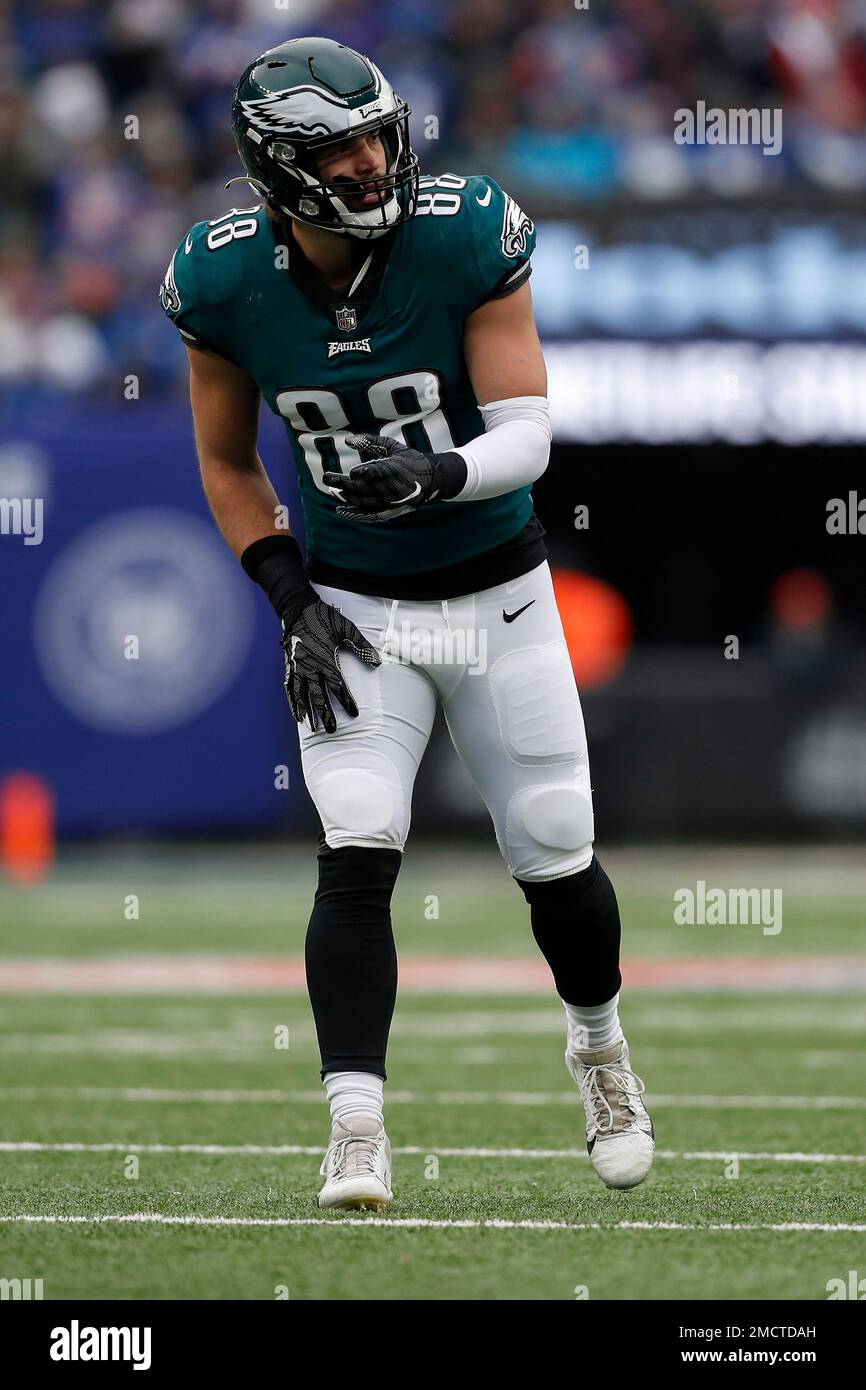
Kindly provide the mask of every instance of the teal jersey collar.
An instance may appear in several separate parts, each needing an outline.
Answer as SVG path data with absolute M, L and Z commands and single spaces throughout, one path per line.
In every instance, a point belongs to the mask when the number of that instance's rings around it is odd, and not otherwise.
M 370 260 L 369 266 L 356 288 L 351 281 L 349 287 L 355 291 L 350 295 L 346 291 L 338 292 L 328 285 L 308 259 L 286 223 L 270 218 L 275 246 L 286 249 L 288 263 L 286 272 L 311 304 L 339 329 L 348 333 L 354 332 L 361 324 L 378 297 L 384 275 L 394 246 L 397 233 L 393 232 L 368 245 L 360 244 L 358 257 L 353 272 L 356 277 L 366 261 Z

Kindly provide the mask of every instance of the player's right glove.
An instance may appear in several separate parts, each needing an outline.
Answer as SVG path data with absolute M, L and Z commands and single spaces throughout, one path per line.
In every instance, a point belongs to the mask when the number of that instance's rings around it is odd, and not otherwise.
M 455 452 L 427 453 L 402 445 L 395 439 L 381 435 L 349 434 L 345 441 L 359 451 L 362 462 L 353 466 L 348 473 L 326 471 L 323 475 L 323 483 L 338 500 L 337 515 L 351 519 L 373 523 L 386 522 L 430 502 L 455 497 L 466 483 L 467 466 L 462 456 Z
M 358 708 L 339 668 L 338 651 L 345 646 L 368 665 L 378 666 L 382 659 L 357 626 L 337 609 L 322 600 L 305 576 L 300 548 L 292 537 L 271 535 L 252 543 L 240 558 L 247 574 L 264 589 L 282 623 L 283 635 L 281 642 L 285 655 L 285 690 L 292 714 L 300 724 L 305 718 L 314 732 L 319 722 L 329 734 L 338 728 L 332 702 L 334 696 L 350 717 L 358 717 Z
M 283 637 L 281 642 L 285 655 L 285 689 L 291 712 L 298 723 L 306 719 L 314 732 L 319 720 L 327 733 L 335 733 L 337 725 L 330 697 L 335 696 L 350 717 L 358 717 L 358 707 L 340 671 L 338 652 L 343 645 L 368 665 L 378 666 L 382 659 L 354 623 L 333 606 L 317 598 L 299 613 L 282 617 Z

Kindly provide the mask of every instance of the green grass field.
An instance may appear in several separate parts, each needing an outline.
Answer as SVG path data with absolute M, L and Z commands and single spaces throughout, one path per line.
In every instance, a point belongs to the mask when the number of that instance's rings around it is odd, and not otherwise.
M 563 1063 L 563 1019 L 554 993 L 404 993 L 400 998 L 390 1048 L 387 1123 L 395 1154 L 395 1200 L 386 1217 L 321 1215 L 314 1202 L 328 1126 L 309 1006 L 302 992 L 0 994 L 0 1136 L 4 1177 L 0 1202 L 0 1278 L 43 1278 L 45 1298 L 162 1298 L 325 1299 L 825 1299 L 828 1280 L 866 1271 L 866 1009 L 863 1002 L 865 867 L 840 851 L 690 850 L 602 855 L 620 893 L 627 959 L 847 957 L 852 977 L 835 988 L 743 989 L 629 990 L 627 971 L 621 1014 L 655 1123 L 658 1155 L 648 1182 L 628 1194 L 600 1185 L 585 1156 L 582 1110 Z M 227 850 L 151 855 L 144 851 L 65 858 L 51 881 L 33 890 L 0 888 L 1 970 L 15 961 L 148 957 L 254 956 L 266 959 L 300 954 L 315 872 L 313 853 Z M 509 956 L 537 959 L 522 899 L 493 853 L 416 850 L 408 853 L 395 896 L 394 919 L 401 959 Z M 755 926 L 675 927 L 671 893 L 700 877 L 714 884 L 782 886 L 785 925 L 774 937 Z M 139 919 L 125 919 L 124 902 L 138 895 Z M 289 1048 L 274 1047 L 280 1028 L 288 1028 Z M 438 899 L 438 918 L 428 919 L 431 894 Z

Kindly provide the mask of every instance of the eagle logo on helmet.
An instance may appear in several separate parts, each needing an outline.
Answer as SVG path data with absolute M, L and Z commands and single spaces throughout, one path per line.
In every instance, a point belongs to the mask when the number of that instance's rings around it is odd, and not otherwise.
M 241 102 L 242 111 L 249 121 L 261 130 L 282 134 L 291 134 L 306 138 L 334 133 L 334 128 L 326 119 L 321 110 L 322 100 L 320 92 L 295 90 L 253 100 L 245 100 Z
M 534 223 L 522 210 L 512 197 L 506 195 L 501 240 L 503 255 L 512 259 L 526 254 L 528 238 L 534 230 Z

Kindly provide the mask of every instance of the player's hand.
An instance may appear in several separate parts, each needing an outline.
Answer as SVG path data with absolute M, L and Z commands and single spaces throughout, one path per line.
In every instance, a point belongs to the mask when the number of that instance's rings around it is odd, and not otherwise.
M 283 636 L 281 642 L 285 655 L 285 690 L 292 714 L 298 723 L 308 719 L 311 730 L 315 732 L 319 721 L 327 733 L 335 733 L 337 725 L 331 699 L 333 695 L 351 718 L 358 717 L 358 707 L 341 673 L 338 658 L 339 647 L 346 647 L 368 665 L 377 666 L 381 663 L 380 655 L 352 621 L 331 605 L 318 598 L 298 614 L 282 618 Z
M 402 445 L 392 438 L 380 435 L 347 435 L 347 443 L 361 454 L 362 462 L 354 466 L 349 473 L 325 472 L 322 480 L 340 503 L 336 514 L 352 519 L 370 522 L 386 521 L 415 510 L 419 505 L 457 495 L 466 479 L 466 463 L 458 453 L 439 454 L 422 452 Z

